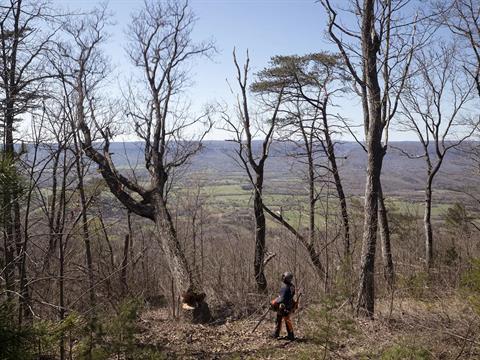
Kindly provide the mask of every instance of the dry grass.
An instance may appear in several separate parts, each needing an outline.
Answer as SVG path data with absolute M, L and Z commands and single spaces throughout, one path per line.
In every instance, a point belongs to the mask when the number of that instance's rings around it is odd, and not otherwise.
M 452 294 L 444 297 L 426 301 L 404 298 L 395 298 L 391 312 L 389 300 L 380 300 L 377 304 L 377 316 L 374 322 L 353 318 L 348 308 L 344 306 L 340 309 L 331 305 L 313 305 L 301 312 L 295 319 L 298 341 L 294 342 L 270 339 L 269 335 L 273 329 L 273 314 L 251 335 L 251 331 L 256 321 L 255 317 L 207 326 L 186 324 L 169 318 L 165 310 L 148 311 L 143 314 L 141 324 L 144 330 L 140 337 L 141 343 L 157 345 L 162 348 L 168 358 L 175 359 L 380 359 L 388 360 L 403 359 L 480 359 L 479 319 L 460 295 Z

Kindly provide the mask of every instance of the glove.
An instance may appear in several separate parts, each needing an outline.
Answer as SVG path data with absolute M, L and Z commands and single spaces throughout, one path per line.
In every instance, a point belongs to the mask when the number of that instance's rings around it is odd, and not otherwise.
M 272 300 L 270 304 L 270 309 L 274 311 L 277 311 L 279 307 L 279 306 L 276 302 L 275 300 Z
M 285 304 L 281 303 L 279 306 L 279 310 L 283 311 L 284 309 L 285 311 Z

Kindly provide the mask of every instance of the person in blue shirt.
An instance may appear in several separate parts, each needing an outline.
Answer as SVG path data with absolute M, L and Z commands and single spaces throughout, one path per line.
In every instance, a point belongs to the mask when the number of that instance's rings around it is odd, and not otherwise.
M 293 274 L 290 272 L 285 272 L 282 276 L 283 285 L 279 292 L 279 296 L 271 301 L 271 308 L 277 312 L 276 325 L 275 331 L 273 335 L 274 338 L 279 338 L 282 326 L 282 321 L 285 321 L 287 332 L 287 340 L 295 340 L 293 325 L 290 317 L 291 313 L 295 310 L 295 303 L 294 299 L 295 293 L 295 287 L 292 282 L 293 278 Z

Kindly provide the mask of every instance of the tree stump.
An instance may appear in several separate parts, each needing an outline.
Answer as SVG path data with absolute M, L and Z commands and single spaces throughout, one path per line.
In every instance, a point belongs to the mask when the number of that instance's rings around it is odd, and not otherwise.
M 205 301 L 206 293 L 197 294 L 188 290 L 183 296 L 182 313 L 182 318 L 190 323 L 197 324 L 204 324 L 210 322 L 212 319 L 212 317 L 208 303 Z

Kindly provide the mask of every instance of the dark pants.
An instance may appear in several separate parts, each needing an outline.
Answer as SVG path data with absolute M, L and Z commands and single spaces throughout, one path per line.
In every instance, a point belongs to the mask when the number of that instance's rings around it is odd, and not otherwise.
M 293 325 L 290 317 L 291 313 L 287 311 L 283 311 L 279 310 L 277 313 L 276 324 L 275 335 L 277 338 L 280 334 L 282 326 L 282 321 L 285 321 L 287 331 L 289 339 L 294 337 Z

